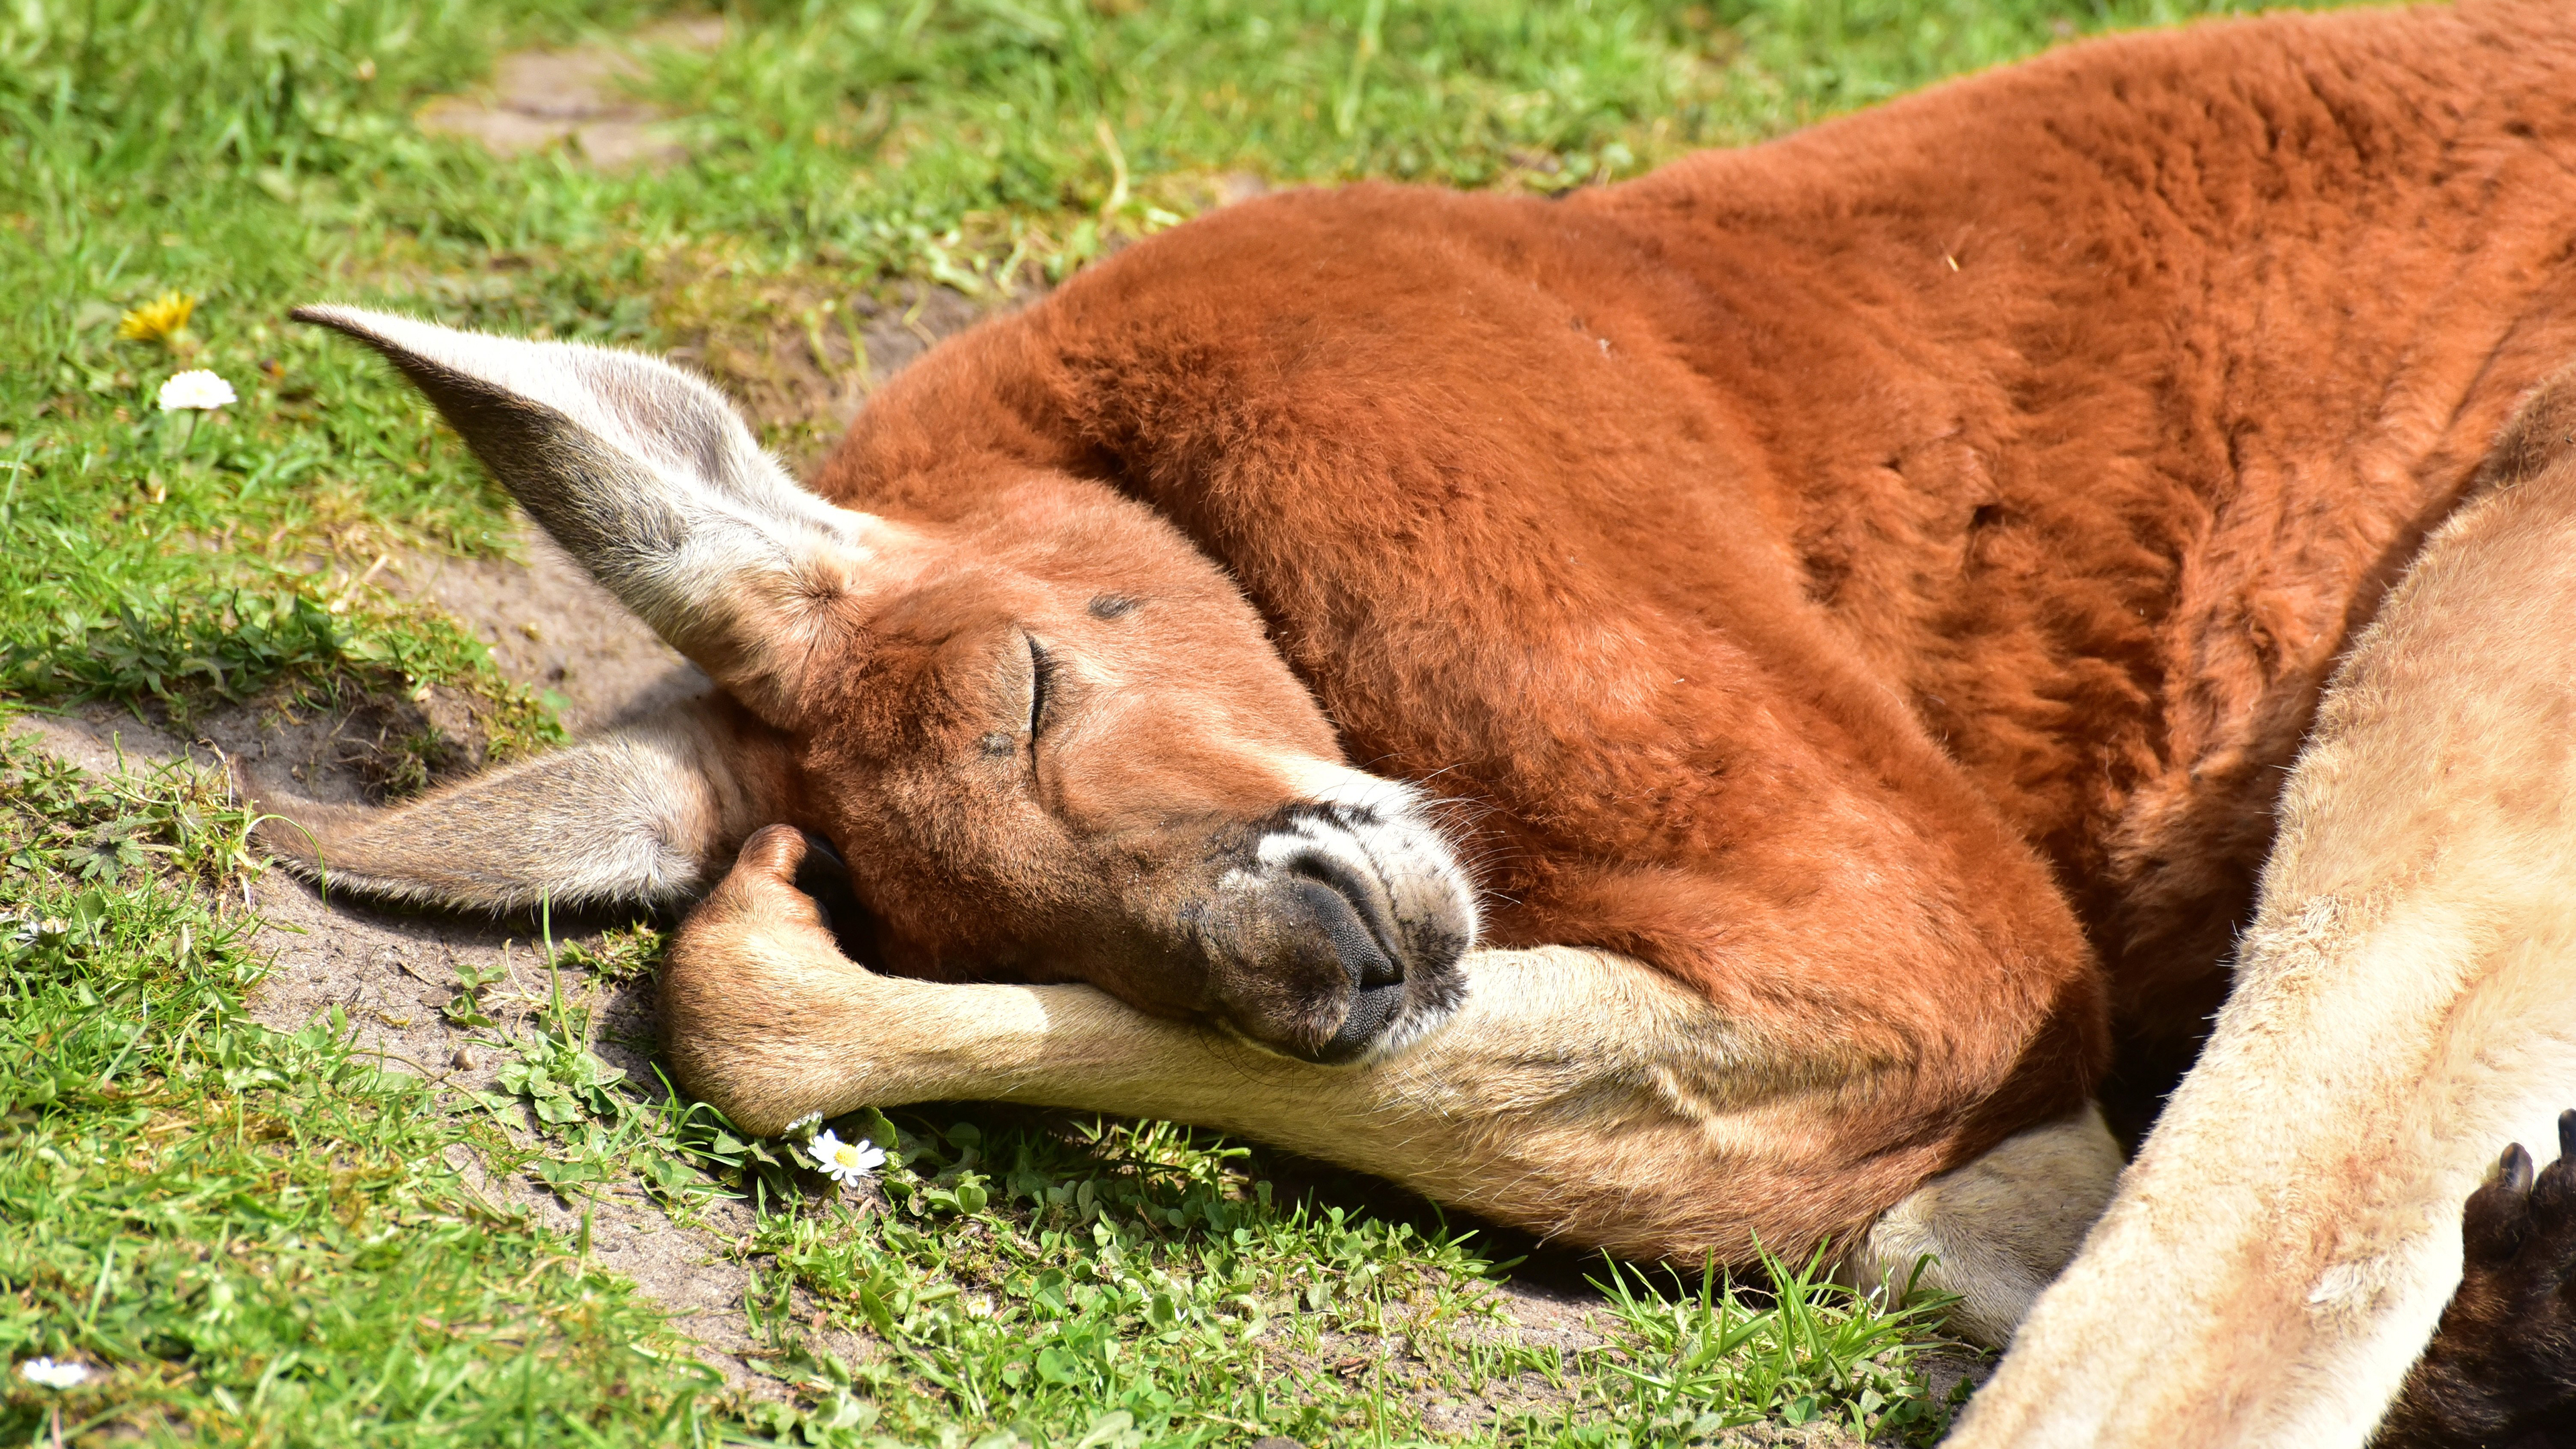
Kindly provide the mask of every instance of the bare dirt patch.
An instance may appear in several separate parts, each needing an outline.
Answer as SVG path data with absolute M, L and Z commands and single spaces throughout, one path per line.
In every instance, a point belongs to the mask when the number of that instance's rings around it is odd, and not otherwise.
M 415 556 L 404 562 L 397 583 L 404 592 L 434 601 L 488 647 L 503 674 L 550 695 L 565 728 L 577 735 L 593 734 L 714 688 L 711 679 L 642 624 L 553 543 L 531 529 L 521 540 L 525 560 Z
M 572 153 L 589 164 L 608 170 L 667 165 L 686 157 L 686 147 L 661 110 L 637 97 L 633 85 L 647 73 L 644 57 L 657 48 L 712 50 L 724 39 L 724 21 L 718 16 L 666 19 L 616 43 L 598 41 L 563 50 L 526 50 L 501 57 L 489 82 L 468 93 L 435 98 L 415 112 L 414 122 L 424 133 L 467 137 L 498 156 L 514 156 L 568 143 Z

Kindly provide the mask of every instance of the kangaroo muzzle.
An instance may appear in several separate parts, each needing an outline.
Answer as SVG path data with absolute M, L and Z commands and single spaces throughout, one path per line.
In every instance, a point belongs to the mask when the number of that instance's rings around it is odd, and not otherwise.
M 1446 841 L 1420 814 L 1408 794 L 1392 794 L 1380 803 L 1307 802 L 1286 807 L 1256 825 L 1202 919 L 1218 1013 L 1241 1034 L 1266 1046 L 1309 1061 L 1340 1062 L 1383 1056 L 1419 1039 L 1444 1021 L 1462 999 L 1458 963 L 1477 937 L 1473 890 Z

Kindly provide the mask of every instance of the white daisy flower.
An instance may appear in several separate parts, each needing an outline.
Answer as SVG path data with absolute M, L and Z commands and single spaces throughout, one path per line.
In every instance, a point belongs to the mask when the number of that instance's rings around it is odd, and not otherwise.
M 819 1169 L 842 1185 L 853 1186 L 876 1173 L 886 1160 L 885 1151 L 874 1147 L 866 1137 L 847 1143 L 840 1141 L 834 1132 L 825 1129 L 802 1148 L 813 1160 Z
M 92 1372 L 89 1368 L 76 1362 L 58 1362 L 50 1358 L 39 1357 L 19 1364 L 19 1374 L 30 1382 L 49 1389 L 68 1390 L 86 1381 Z
M 163 411 L 210 410 L 233 404 L 238 400 L 235 391 L 227 381 L 211 370 L 193 369 L 176 374 L 162 385 L 158 394 L 158 406 Z

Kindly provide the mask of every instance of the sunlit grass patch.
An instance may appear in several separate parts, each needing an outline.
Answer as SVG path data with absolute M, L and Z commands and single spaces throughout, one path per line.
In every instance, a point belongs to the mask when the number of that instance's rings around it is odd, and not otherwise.
M 703 1433 L 713 1379 L 661 1331 L 659 1313 L 559 1243 L 520 1227 L 461 1189 L 449 1155 L 470 1142 L 469 1122 L 440 1110 L 425 1084 L 351 1052 L 336 1012 L 289 1034 L 253 1022 L 243 1000 L 262 972 L 239 901 L 247 818 L 199 774 L 184 765 L 108 784 L 57 766 L 17 741 L 0 750 L 0 912 L 60 929 L 0 932 L 0 1361 L 44 1356 L 93 1370 L 81 1385 L 57 1392 L 13 1376 L 0 1387 L 0 1437 L 90 1442 L 103 1433 L 310 1445 L 664 1442 Z

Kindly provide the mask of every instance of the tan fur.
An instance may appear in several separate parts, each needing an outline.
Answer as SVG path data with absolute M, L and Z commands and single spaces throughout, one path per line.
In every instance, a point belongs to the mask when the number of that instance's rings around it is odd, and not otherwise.
M 2112 1190 L 2123 1158 L 2098 1109 L 2089 1105 L 2070 1118 L 2025 1130 L 1960 1168 L 1933 1178 L 1878 1218 L 1854 1247 L 1845 1274 L 1860 1284 L 1899 1297 L 1928 1257 L 1935 1266 L 1920 1274 L 1920 1285 L 1962 1298 L 1948 1316 L 1952 1330 L 1989 1345 L 2007 1343 L 2038 1297 L 2074 1255 Z
M 2359 1446 L 2425 1345 L 2461 1271 L 2460 1205 L 2506 1141 L 2548 1142 L 2554 1116 L 2576 1093 L 2576 741 L 2576 471 L 2559 420 L 2576 413 L 2576 389 L 2560 388 L 2525 413 L 2487 475 L 2494 488 L 2441 527 L 2337 674 L 2281 804 L 2281 832 L 2215 1035 L 2139 1155 L 2074 1267 L 2046 1294 L 1954 1441 L 1960 1445 Z
M 733 873 L 686 922 L 663 972 L 662 1021 L 667 1054 L 684 1087 L 721 1097 L 738 1126 L 769 1134 L 804 1116 L 926 1100 L 1003 1100 L 1202 1123 L 1392 1179 L 1445 1203 L 1629 1256 L 1689 1261 L 1736 1255 L 1747 1228 L 1731 1178 L 1805 1155 L 1831 1167 L 1835 1091 L 1736 1031 L 1701 995 L 1614 953 L 1563 948 L 1471 953 L 1465 1001 L 1447 1028 L 1393 1056 L 1367 1065 L 1328 1066 L 1291 1060 L 1216 1029 L 1148 1017 L 1087 986 L 948 985 L 877 975 L 848 961 L 792 879 L 805 847 L 796 832 L 775 827 L 754 837 Z M 1922 1281 L 1968 1296 L 1960 1330 L 2000 1342 L 2092 1218 L 2118 1166 L 2117 1149 L 2089 1110 L 2074 1123 L 2024 1132 L 1978 1163 L 1931 1182 L 1901 1211 L 1903 1232 L 1862 1245 L 1854 1268 L 1903 1283 L 1925 1251 L 1942 1255 Z

